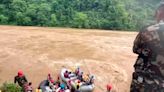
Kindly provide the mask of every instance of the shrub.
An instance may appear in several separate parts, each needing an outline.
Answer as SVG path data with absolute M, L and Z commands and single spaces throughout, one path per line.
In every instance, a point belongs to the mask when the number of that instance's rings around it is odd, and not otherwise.
M 4 92 L 22 92 L 22 91 L 21 87 L 15 84 L 11 83 L 4 83 L 0 88 L 1 91 Z

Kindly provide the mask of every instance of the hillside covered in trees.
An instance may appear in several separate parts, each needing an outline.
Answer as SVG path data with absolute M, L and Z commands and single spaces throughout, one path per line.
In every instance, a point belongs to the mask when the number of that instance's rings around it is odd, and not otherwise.
M 153 21 L 153 17 L 155 10 L 158 5 L 160 1 L 161 0 L 0 0 L 0 24 L 14 25 L 33 26 L 42 26 L 61 27 L 65 27 L 86 28 L 90 28 L 107 29 L 128 30 L 137 30 L 143 25 L 149 24 Z

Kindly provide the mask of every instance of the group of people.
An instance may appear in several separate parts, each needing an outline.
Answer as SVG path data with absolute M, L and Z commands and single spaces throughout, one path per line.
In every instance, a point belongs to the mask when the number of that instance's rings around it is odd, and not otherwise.
M 47 92 L 65 92 L 66 87 L 64 83 L 61 82 L 59 76 L 58 77 L 56 81 L 52 78 L 51 74 L 48 74 L 47 79 L 40 83 L 39 87 L 37 88 L 42 90 L 42 86 L 47 87 L 47 90 L 50 90 Z M 23 92 L 33 92 L 32 84 L 33 83 L 29 82 L 28 81 L 24 74 L 22 70 L 19 70 L 17 75 L 15 77 L 14 81 L 15 85 L 17 82 L 18 84 L 22 89 Z M 43 92 L 45 91 L 40 91 Z M 46 91 L 46 88 L 45 89 Z
M 131 85 L 130 92 L 164 92 L 164 2 L 162 2 L 157 9 L 155 14 L 155 18 L 157 22 L 153 25 L 143 27 L 137 36 L 134 42 L 133 51 L 134 53 L 138 54 L 138 57 L 134 66 L 134 72 L 133 72 Z M 28 82 L 22 71 L 19 71 L 17 76 L 15 77 L 15 81 L 13 82 L 17 83 L 23 88 L 24 92 L 32 92 L 32 86 L 31 88 L 32 83 L 28 83 Z M 88 84 L 93 83 L 93 76 L 90 77 L 88 81 L 84 78 L 83 71 L 82 73 L 78 67 L 75 73 L 79 81 L 82 81 Z M 64 74 L 64 77 L 67 78 L 71 78 L 72 76 L 70 72 L 68 71 L 67 70 Z M 49 84 L 49 86 L 54 85 L 54 81 L 50 78 L 50 75 L 48 75 L 48 79 L 47 80 Z M 56 83 L 60 89 L 62 89 L 66 88 L 64 84 L 61 85 L 59 81 L 58 83 Z M 110 91 L 111 88 L 112 87 L 108 85 L 107 87 Z M 79 88 L 79 85 L 77 85 L 77 88 Z
M 89 75 L 90 74 L 84 75 L 83 76 L 83 72 L 80 70 L 79 66 L 74 72 L 66 71 L 65 70 L 64 77 L 70 79 L 72 77 L 76 76 L 76 87 L 72 87 L 70 83 L 71 81 L 71 80 L 66 83 L 61 80 L 59 75 L 56 80 L 53 79 L 50 73 L 47 75 L 47 79 L 41 82 L 38 88 L 39 89 L 45 90 L 49 90 L 49 92 L 81 92 L 79 91 L 80 85 L 80 83 L 83 83 L 83 85 L 88 85 L 93 84 L 94 80 L 94 77 Z M 32 83 L 27 80 L 22 70 L 19 70 L 17 75 L 15 76 L 14 83 L 18 83 L 18 84 L 22 89 L 23 92 L 33 92 Z M 68 91 L 65 90 L 70 90 Z M 42 92 L 44 92 L 43 90 Z
M 69 88 L 61 81 L 59 75 L 56 80 L 56 82 L 52 77 L 50 73 L 49 73 L 46 80 L 42 81 L 39 86 L 38 89 L 42 89 L 43 92 L 45 91 L 46 92 L 68 92 L 70 91 L 65 91 Z
M 94 80 L 94 76 L 92 75 L 88 75 L 90 74 L 84 75 L 84 74 L 79 67 L 77 67 L 74 72 L 71 72 L 67 70 L 65 71 L 64 76 L 66 78 L 70 78 L 76 76 L 79 82 L 83 82 L 88 85 L 93 84 Z
M 64 73 L 64 77 L 70 80 L 68 81 L 67 85 L 69 86 L 73 86 L 71 85 L 75 84 L 73 88 L 70 89 L 75 90 L 77 91 L 70 91 L 73 92 L 81 92 L 79 90 L 80 86 L 87 85 L 92 85 L 94 82 L 94 76 L 92 75 L 86 74 L 85 76 L 84 74 L 78 66 L 75 70 L 76 71 L 72 71 L 66 70 Z M 75 83 L 71 84 L 71 81 Z
M 28 82 L 22 70 L 19 70 L 17 75 L 15 76 L 14 83 L 18 83 L 18 84 L 22 89 L 23 92 L 32 92 L 33 91 L 32 84 L 31 82 Z

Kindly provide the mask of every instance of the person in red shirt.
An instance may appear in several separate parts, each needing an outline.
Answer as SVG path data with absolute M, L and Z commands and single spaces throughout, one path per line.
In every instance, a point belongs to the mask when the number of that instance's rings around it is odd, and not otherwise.
M 69 72 L 67 71 L 65 71 L 64 76 L 65 78 L 69 78 Z

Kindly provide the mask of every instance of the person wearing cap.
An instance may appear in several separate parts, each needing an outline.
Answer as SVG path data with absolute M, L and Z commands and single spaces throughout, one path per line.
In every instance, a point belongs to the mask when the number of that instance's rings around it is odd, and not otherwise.
M 109 84 L 107 86 L 107 92 L 111 92 L 112 88 L 112 86 L 113 85 Z
M 27 80 L 25 76 L 26 75 L 24 75 L 22 70 L 19 70 L 17 76 L 15 76 L 14 81 L 14 83 L 19 83 L 17 84 L 21 87 L 25 86 L 23 85 L 29 82 Z
M 138 54 L 138 57 L 135 64 L 134 65 L 134 71 L 132 76 L 132 80 L 130 90 L 130 92 L 164 92 L 164 3 L 162 2 L 156 11 L 155 15 L 156 23 L 152 25 L 148 26 L 142 28 L 138 34 L 135 40 L 134 39 L 133 52 L 136 54 Z

